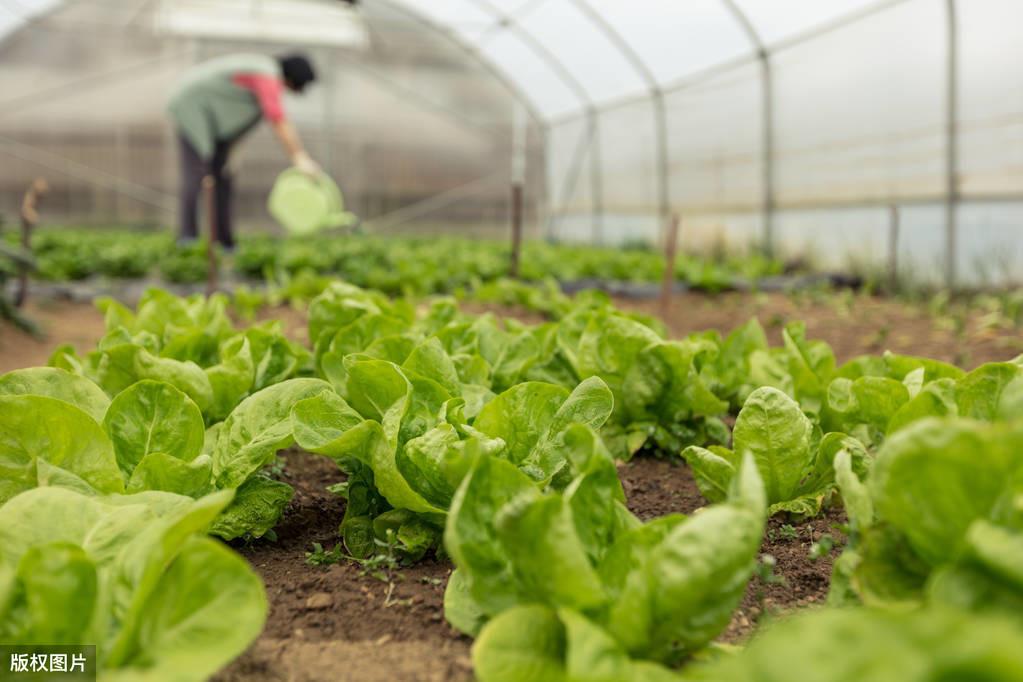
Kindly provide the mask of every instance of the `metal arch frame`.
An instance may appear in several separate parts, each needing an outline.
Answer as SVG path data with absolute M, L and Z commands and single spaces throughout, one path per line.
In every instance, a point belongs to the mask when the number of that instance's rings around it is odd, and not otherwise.
M 654 106 L 655 150 L 657 161 L 658 187 L 658 204 L 661 229 L 666 225 L 671 209 L 669 174 L 669 158 L 667 114 L 663 90 L 650 68 L 642 58 L 612 25 L 608 22 L 589 4 L 588 0 L 570 0 L 608 39 L 612 43 L 645 83 Z
M 762 147 L 761 151 L 762 181 L 763 247 L 768 256 L 774 255 L 774 215 L 776 202 L 775 195 L 775 135 L 774 112 L 774 81 L 771 54 L 770 50 L 752 22 L 739 6 L 735 0 L 721 0 L 726 9 L 746 35 L 754 49 L 761 68 L 761 86 L 762 98 L 761 107 Z
M 583 105 L 588 120 L 589 134 L 581 136 L 562 190 L 562 200 L 574 191 L 581 167 L 586 142 L 596 140 L 597 109 L 585 89 L 556 57 L 541 42 L 520 26 L 512 16 L 506 14 L 486 0 L 471 0 L 476 4 L 482 4 L 486 11 L 494 17 L 495 27 L 513 29 L 520 40 L 545 63 L 576 96 Z M 442 36 L 477 62 L 506 88 L 513 97 L 526 111 L 530 119 L 539 128 L 545 168 L 549 168 L 549 153 L 550 123 L 540 115 L 539 110 L 527 94 L 499 67 L 477 47 L 453 30 L 417 11 L 399 0 L 372 0 L 399 12 Z M 550 199 L 546 176 L 541 200 L 544 204 L 542 209 L 545 235 L 551 238 L 555 212 L 549 207 Z M 602 180 L 591 164 L 593 183 L 593 209 L 595 216 L 602 211 Z
M 581 136 L 569 171 L 566 175 L 561 196 L 563 202 L 574 193 L 583 160 L 583 143 L 588 143 L 590 155 L 591 201 L 595 234 L 602 230 L 603 202 L 603 179 L 599 151 L 599 128 L 598 109 L 584 86 L 555 54 L 522 25 L 513 14 L 502 10 L 489 0 L 470 0 L 476 5 L 480 6 L 494 17 L 495 23 L 488 31 L 508 30 L 512 33 L 549 68 L 582 105 L 588 127 L 586 135 Z M 550 211 L 545 231 L 548 238 L 553 237 L 553 223 L 555 211 Z M 528 10 L 532 11 L 546 0 L 540 0 L 528 6 Z
M 957 0 L 946 0 L 947 31 L 946 114 L 945 219 L 945 270 L 946 286 L 950 289 L 954 289 L 957 282 L 957 233 L 958 209 L 960 200 L 959 177 L 959 27 Z
M 526 111 L 532 122 L 544 131 L 548 126 L 547 121 L 540 115 L 539 111 L 529 96 L 482 52 L 451 29 L 419 12 L 399 0 L 371 0 L 373 4 L 379 4 L 400 13 L 441 36 L 471 57 L 500 83 Z

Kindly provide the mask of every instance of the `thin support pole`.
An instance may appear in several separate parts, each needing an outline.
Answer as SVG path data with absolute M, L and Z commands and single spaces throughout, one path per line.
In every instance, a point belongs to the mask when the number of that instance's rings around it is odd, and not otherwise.
M 523 217 L 523 186 L 517 182 L 512 185 L 511 192 L 511 212 L 512 224 L 511 259 L 509 273 L 511 278 L 518 278 L 520 271 L 522 237 Z
M 946 0 L 947 16 L 947 84 L 946 119 L 946 160 L 945 179 L 946 183 L 945 230 L 945 272 L 946 286 L 950 289 L 954 289 L 956 285 L 957 225 L 959 196 L 959 151 L 958 147 L 959 69 L 958 57 L 959 47 L 957 5 L 956 0 Z
M 603 230 L 604 207 L 603 184 L 603 174 L 599 120 L 595 113 L 591 113 L 589 137 L 591 194 L 591 200 L 593 212 L 593 243 L 602 244 L 604 239 Z
M 23 199 L 20 215 L 21 219 L 21 246 L 24 253 L 31 254 L 31 235 L 39 220 L 38 204 L 42 196 L 48 192 L 49 186 L 46 180 L 42 178 L 37 178 L 32 182 Z M 28 292 L 28 277 L 31 265 L 25 262 L 18 262 L 18 281 L 13 303 L 16 309 L 22 307 L 27 300 Z
M 889 223 L 888 256 L 888 281 L 889 293 L 894 293 L 898 288 L 898 246 L 900 226 L 900 210 L 898 205 L 892 204 L 889 211 L 890 218 Z
M 552 225 L 550 221 L 551 212 L 550 201 L 550 172 L 549 139 L 551 132 L 548 127 L 544 126 L 539 128 L 540 145 L 542 152 L 541 162 L 537 165 L 541 176 L 537 185 L 539 191 L 536 229 L 538 234 L 542 228 L 544 232 L 543 236 L 547 241 L 551 239 L 550 229 Z
M 672 214 L 667 224 L 664 244 L 665 258 L 660 299 L 660 310 L 662 319 L 667 320 L 671 305 L 671 301 L 674 290 L 679 224 L 679 218 L 678 214 Z
M 763 186 L 762 207 L 764 227 L 763 243 L 764 252 L 770 256 L 774 254 L 775 165 L 774 83 L 770 49 L 749 17 L 735 0 L 722 0 L 723 5 L 746 35 L 761 65 L 762 113 L 762 182 Z
M 335 103 L 335 83 L 336 65 L 333 57 L 334 51 L 326 49 L 322 57 L 325 69 L 325 83 L 321 92 L 322 102 L 321 140 L 322 144 L 321 149 L 320 161 L 328 174 L 332 174 L 334 170 L 334 137 L 333 132 L 336 118 Z
M 762 85 L 762 178 L 763 188 L 762 205 L 764 232 L 764 251 L 770 258 L 775 255 L 775 161 L 775 113 L 773 68 L 769 53 L 763 49 L 760 54 Z
M 216 187 L 216 180 L 211 176 L 207 175 L 202 181 L 202 185 L 207 201 L 209 224 L 209 237 L 207 245 L 208 270 L 207 275 L 206 295 L 210 296 L 218 290 L 219 281 L 218 264 L 216 250 L 218 229 L 217 222 Z
M 662 227 L 671 223 L 669 219 L 671 210 L 669 154 L 668 147 L 668 126 L 666 104 L 663 92 L 659 89 L 655 89 L 652 93 L 657 138 L 656 147 L 659 223 Z
M 566 173 L 560 196 L 560 202 L 562 206 L 567 205 L 575 193 L 581 173 L 583 162 L 587 148 L 588 131 L 581 133 L 570 165 Z M 554 235 L 555 210 L 550 210 L 547 229 L 548 240 L 553 239 Z
M 671 204 L 669 179 L 670 169 L 666 105 L 663 92 L 654 73 L 629 41 L 625 40 L 612 23 L 606 19 L 586 0 L 573 0 L 573 4 L 607 37 L 646 85 L 654 105 L 655 145 L 654 153 L 657 161 L 659 225 L 664 226 L 667 222 Z

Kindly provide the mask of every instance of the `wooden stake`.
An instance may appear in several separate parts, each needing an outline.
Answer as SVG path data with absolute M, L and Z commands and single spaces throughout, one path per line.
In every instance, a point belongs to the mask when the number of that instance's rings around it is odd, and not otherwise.
M 208 268 L 206 295 L 210 296 L 218 290 L 219 278 L 216 250 L 217 236 L 217 217 L 216 184 L 215 179 L 211 176 L 207 175 L 203 180 L 202 184 L 207 200 L 209 220 L 209 237 L 207 246 Z
M 889 293 L 894 293 L 898 288 L 898 242 L 900 226 L 900 208 L 893 203 L 890 207 L 890 215 L 888 249 L 888 281 Z
M 517 182 L 512 185 L 511 209 L 512 231 L 510 277 L 515 278 L 519 276 L 521 252 L 523 213 L 523 186 Z
M 39 220 L 38 207 L 39 200 L 50 189 L 46 180 L 42 178 L 36 178 L 24 195 L 20 213 L 21 221 L 21 247 L 27 253 L 31 253 L 31 232 L 37 225 Z M 24 263 L 18 263 L 18 283 L 14 300 L 15 308 L 21 308 L 27 300 L 28 284 L 28 279 L 30 267 Z
M 666 322 L 668 315 L 674 288 L 679 224 L 679 218 L 677 214 L 671 214 L 669 221 L 664 245 L 665 253 L 665 268 L 663 276 L 660 303 L 661 316 Z

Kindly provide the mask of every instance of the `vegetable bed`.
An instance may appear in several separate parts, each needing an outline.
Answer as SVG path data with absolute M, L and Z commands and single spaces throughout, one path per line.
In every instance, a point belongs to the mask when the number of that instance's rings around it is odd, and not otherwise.
M 77 339 L 90 354 L 59 348 L 50 361 L 80 376 L 71 383 L 52 372 L 0 380 L 6 402 L 27 400 L 89 420 L 60 401 L 89 409 L 110 437 L 128 490 L 187 490 L 213 533 L 226 539 L 264 581 L 269 611 L 261 636 L 217 680 L 349 679 L 458 680 L 505 680 L 521 679 L 524 664 L 540 679 L 600 680 L 788 679 L 794 660 L 807 679 L 839 680 L 846 656 L 814 657 L 838 631 L 852 658 L 889 646 L 897 680 L 911 679 L 931 651 L 943 651 L 931 664 L 946 679 L 1012 680 L 1019 667 L 1012 655 L 990 668 L 978 646 L 1014 651 L 1015 627 L 978 614 L 992 609 L 991 589 L 1015 600 L 1015 512 L 1001 500 L 1017 479 L 1018 453 L 997 444 L 1018 442 L 1019 374 L 1015 321 L 973 309 L 920 311 L 864 297 L 679 297 L 666 323 L 678 344 L 662 339 L 658 323 L 631 304 L 581 301 L 560 320 L 564 356 L 520 366 L 504 349 L 522 347 L 534 332 L 518 326 L 504 308 L 498 332 L 441 304 L 418 312 L 363 292 L 335 288 L 316 300 L 306 340 L 302 318 L 293 326 L 229 327 L 216 301 L 179 303 L 154 294 L 136 313 L 109 303 L 92 339 L 78 318 Z M 957 600 L 960 611 L 888 616 L 883 611 L 833 610 L 771 630 L 739 656 L 683 669 L 681 679 L 662 665 L 717 658 L 721 643 L 738 643 L 789 611 L 825 603 L 920 601 L 925 581 L 939 604 Z M 175 419 L 207 422 L 207 445 L 160 440 L 140 451 L 135 426 L 152 418 L 129 409 L 135 402 L 176 406 Z M 948 551 L 959 509 L 929 509 L 947 520 L 927 526 L 903 503 L 933 489 L 959 494 L 971 485 L 971 555 Z M 423 464 L 437 439 L 449 439 L 445 467 L 454 467 L 458 492 L 409 468 L 390 471 L 380 452 Z M 95 470 L 61 469 L 40 455 L 40 486 L 117 488 L 116 467 L 98 480 Z M 636 579 L 646 560 L 661 562 L 645 579 L 668 581 L 609 620 L 592 592 L 645 589 Z M 6 363 L 42 364 L 53 344 L 33 347 L 5 329 L 0 345 Z M 399 331 L 411 324 L 435 336 L 416 337 L 400 366 L 358 352 L 360 347 L 394 354 Z M 150 665 L 142 641 L 126 641 L 118 664 L 126 675 Z M 645 537 L 658 543 L 652 555 L 613 568 L 614 553 Z M 984 478 L 945 477 L 941 466 L 957 464 L 966 447 Z M 657 608 L 662 597 L 676 604 L 667 616 L 621 630 L 620 621 Z M 392 441 L 388 405 L 413 395 L 399 427 L 412 435 Z M 470 328 L 497 335 L 501 343 L 466 356 Z M 951 410 L 978 420 L 950 419 L 943 430 L 910 423 Z M 30 574 L 18 569 L 13 604 L 34 589 Z M 612 568 L 593 574 L 585 552 L 607 552 Z M 241 592 L 232 607 L 256 617 L 258 598 Z M 871 493 L 861 483 L 879 450 L 886 464 L 870 474 Z M 211 540 L 193 539 L 180 556 L 214 547 Z M 242 633 L 209 661 L 238 654 Z M 922 482 L 903 477 L 914 460 L 924 467 Z M 968 375 L 938 358 L 970 366 L 997 360 Z M 696 332 L 709 327 L 737 331 L 727 339 Z M 191 482 L 211 456 L 213 477 Z M 75 319 L 66 308 L 48 312 L 51 321 Z M 488 557 L 515 565 L 502 577 Z M 19 611 L 14 610 L 14 636 L 25 636 Z M 880 355 L 885 348 L 931 356 Z M 266 503 L 242 493 L 269 490 Z M 887 566 L 889 580 L 878 580 L 874 566 Z M 689 353 L 716 344 L 717 355 Z M 623 460 L 614 464 L 600 442 Z

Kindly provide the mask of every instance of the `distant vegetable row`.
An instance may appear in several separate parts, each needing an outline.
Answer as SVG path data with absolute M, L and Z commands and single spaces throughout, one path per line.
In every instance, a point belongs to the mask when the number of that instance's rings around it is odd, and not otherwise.
M 264 236 L 243 236 L 231 263 L 239 275 L 251 278 L 294 276 L 300 273 L 337 276 L 358 285 L 392 294 L 421 294 L 446 293 L 498 279 L 508 274 L 509 246 L 502 242 L 452 237 L 386 238 L 355 235 L 283 239 Z M 55 281 L 74 281 L 97 275 L 114 278 L 139 278 L 157 275 L 169 283 L 204 282 L 207 268 L 205 249 L 202 245 L 179 247 L 168 233 L 80 229 L 42 229 L 34 235 L 32 249 L 38 263 L 38 278 Z M 524 247 L 520 276 L 530 282 L 551 278 L 566 282 L 593 279 L 636 282 L 659 282 L 664 269 L 662 254 L 643 248 L 613 249 L 528 242 Z M 677 279 L 702 289 L 717 290 L 731 286 L 737 278 L 748 280 L 780 273 L 783 265 L 755 253 L 747 256 L 710 259 L 680 257 L 676 270 Z

